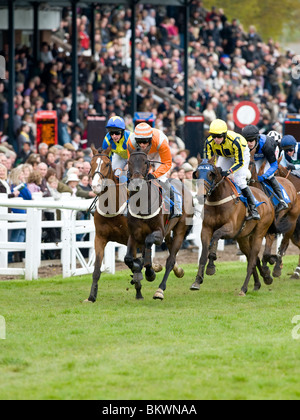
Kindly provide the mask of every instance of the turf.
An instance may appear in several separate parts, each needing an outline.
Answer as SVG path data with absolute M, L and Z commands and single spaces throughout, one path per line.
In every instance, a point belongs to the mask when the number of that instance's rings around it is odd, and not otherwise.
M 180 280 L 171 275 L 163 302 L 151 299 L 161 279 L 161 273 L 154 283 L 143 282 L 144 301 L 136 301 L 134 287 L 130 285 L 129 271 L 118 272 L 115 276 L 103 275 L 99 287 L 99 298 L 95 304 L 82 304 L 90 291 L 91 276 L 63 279 L 59 277 L 29 282 L 24 280 L 0 282 L 0 314 L 6 320 L 6 340 L 0 340 L 0 399 L 53 399 L 150 400 L 249 399 L 300 399 L 300 340 L 291 336 L 296 327 L 291 320 L 300 313 L 300 281 L 288 279 L 298 261 L 296 256 L 285 257 L 283 275 L 270 286 L 263 285 L 259 292 L 249 292 L 245 298 L 237 296 L 245 276 L 245 263 L 219 263 L 215 277 L 206 277 L 200 292 L 191 292 L 189 288 L 195 278 L 196 266 L 185 266 L 186 276 Z

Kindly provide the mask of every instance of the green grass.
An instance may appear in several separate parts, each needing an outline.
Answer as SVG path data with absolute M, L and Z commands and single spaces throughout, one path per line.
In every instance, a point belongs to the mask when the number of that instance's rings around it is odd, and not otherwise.
M 91 275 L 69 279 L 55 278 L 29 282 L 24 280 L 0 282 L 0 314 L 6 319 L 6 340 L 0 340 L 0 399 L 157 399 L 300 399 L 300 340 L 292 339 L 292 318 L 300 313 L 300 281 L 289 280 L 288 274 L 292 273 L 297 261 L 297 256 L 285 257 L 283 275 L 270 286 L 263 285 L 259 292 L 249 292 L 245 298 L 237 296 L 245 275 L 245 265 L 241 263 L 219 263 L 215 277 L 206 277 L 200 292 L 191 292 L 189 288 L 195 277 L 196 266 L 186 266 L 186 276 L 180 280 L 171 275 L 163 302 L 151 299 L 162 275 L 153 283 L 143 282 L 144 301 L 136 301 L 134 287 L 130 285 L 129 271 L 119 272 L 115 276 L 103 275 L 99 288 L 99 298 L 95 304 L 82 304 L 90 291 Z

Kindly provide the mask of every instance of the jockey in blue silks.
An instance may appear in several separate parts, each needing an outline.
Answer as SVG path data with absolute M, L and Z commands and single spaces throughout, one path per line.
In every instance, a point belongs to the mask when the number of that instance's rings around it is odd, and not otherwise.
M 260 134 L 258 128 L 252 124 L 247 126 L 242 129 L 242 134 L 246 139 L 248 143 L 248 146 L 251 151 L 255 148 L 255 153 L 254 157 L 257 173 L 259 171 L 263 163 L 266 162 L 264 173 L 263 175 L 258 176 L 258 182 L 267 182 L 272 188 L 275 193 L 279 198 L 279 202 L 278 206 L 276 210 L 277 213 L 288 208 L 288 205 L 285 203 L 280 186 L 277 180 L 274 175 L 278 168 L 277 160 L 275 155 L 275 151 L 277 146 L 273 138 L 265 135 Z

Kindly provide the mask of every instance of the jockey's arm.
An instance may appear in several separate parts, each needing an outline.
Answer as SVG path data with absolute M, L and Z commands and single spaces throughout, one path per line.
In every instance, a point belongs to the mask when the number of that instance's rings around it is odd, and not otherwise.
M 153 175 L 157 178 L 159 178 L 167 173 L 172 167 L 172 157 L 171 153 L 170 148 L 166 140 L 164 140 L 161 145 L 158 151 L 160 156 L 160 159 L 162 163 L 153 173 Z
M 110 142 L 107 136 L 107 134 L 104 139 L 102 144 L 102 148 L 103 150 L 107 150 L 110 146 Z M 111 155 L 113 153 L 110 153 L 110 157 Z
M 235 161 L 234 165 L 230 168 L 230 171 L 233 173 L 240 169 L 240 168 L 244 166 L 244 149 L 241 143 L 236 139 L 233 143 L 233 146 L 235 154 L 234 155 Z

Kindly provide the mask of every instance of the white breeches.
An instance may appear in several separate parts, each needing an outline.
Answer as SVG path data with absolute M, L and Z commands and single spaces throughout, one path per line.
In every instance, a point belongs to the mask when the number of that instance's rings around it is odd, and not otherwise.
M 230 176 L 236 184 L 240 189 L 243 189 L 247 187 L 247 176 L 249 167 L 250 159 L 250 152 L 248 148 L 249 147 L 247 147 L 244 152 L 244 165 L 238 170 Z M 219 155 L 217 163 L 217 167 L 221 167 L 223 171 L 224 170 L 228 170 L 234 165 L 235 161 L 234 157 L 230 158 L 226 158 Z

